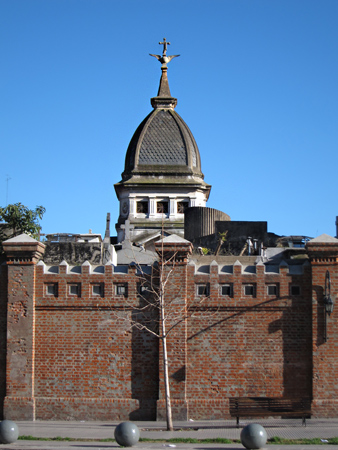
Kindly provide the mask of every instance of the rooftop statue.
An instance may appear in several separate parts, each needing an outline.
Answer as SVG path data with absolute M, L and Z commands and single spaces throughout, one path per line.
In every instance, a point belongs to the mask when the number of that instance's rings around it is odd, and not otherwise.
M 157 60 L 161 62 L 163 68 L 167 67 L 167 64 L 174 58 L 179 56 L 181 55 L 172 55 L 168 56 L 166 55 L 167 51 L 167 45 L 170 45 L 170 42 L 167 42 L 165 37 L 164 39 L 163 37 L 163 42 L 159 42 L 159 45 L 163 45 L 163 51 L 162 56 L 160 55 L 150 54 L 150 56 L 152 56 L 156 58 Z

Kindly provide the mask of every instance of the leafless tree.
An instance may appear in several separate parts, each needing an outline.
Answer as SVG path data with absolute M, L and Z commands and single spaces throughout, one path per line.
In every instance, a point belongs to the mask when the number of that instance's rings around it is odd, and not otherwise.
M 182 287 L 175 285 L 175 289 L 177 289 L 177 296 L 172 295 L 167 295 L 169 286 L 175 282 L 175 273 L 178 267 L 178 256 L 177 252 L 167 252 L 164 248 L 162 239 L 161 249 L 157 251 L 158 258 L 152 266 L 152 270 L 151 274 L 145 273 L 142 266 L 136 262 L 139 282 L 138 285 L 138 294 L 139 302 L 136 306 L 132 299 L 126 298 L 123 309 L 112 313 L 117 317 L 117 319 L 124 322 L 125 328 L 132 328 L 145 331 L 155 336 L 160 340 L 162 349 L 166 413 L 167 430 L 173 430 L 172 410 L 171 403 L 169 376 L 169 364 L 167 346 L 167 341 L 168 337 L 173 330 L 193 315 L 197 308 L 208 296 L 202 296 L 193 301 L 193 305 L 188 303 L 184 296 L 184 301 L 179 301 Z

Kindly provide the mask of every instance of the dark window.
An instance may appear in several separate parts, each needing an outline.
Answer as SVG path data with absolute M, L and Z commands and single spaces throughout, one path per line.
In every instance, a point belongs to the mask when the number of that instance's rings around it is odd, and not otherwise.
M 223 296 L 227 296 L 232 297 L 233 293 L 233 288 L 232 284 L 223 284 L 225 285 L 221 285 L 221 295 Z
M 105 297 L 104 296 L 104 283 L 101 283 L 97 284 L 93 284 L 92 287 L 92 295 L 97 296 Z
M 254 284 L 247 284 L 245 285 L 244 286 L 244 295 L 249 296 L 255 296 L 256 289 Z
M 300 286 L 295 285 L 291 285 L 290 290 L 291 295 L 294 296 L 299 296 L 300 294 Z
M 137 213 L 141 213 L 148 214 L 148 201 L 138 201 L 137 204 Z
M 166 201 L 160 201 L 158 202 L 157 203 L 157 213 L 166 214 L 168 214 L 169 203 Z
M 148 295 L 150 291 L 150 289 L 148 285 L 146 284 L 138 284 L 138 291 L 139 295 Z
M 177 212 L 180 213 L 184 213 L 185 211 L 189 206 L 189 202 L 183 201 L 181 201 L 177 203 Z
M 128 294 L 127 284 L 117 284 L 116 287 L 116 295 L 127 296 Z
M 68 285 L 68 289 L 69 295 L 73 296 L 77 296 L 80 297 L 81 295 L 81 285 L 78 283 L 73 283 L 75 284 L 70 284 Z
M 270 284 L 268 285 L 267 286 L 267 295 L 269 296 L 273 296 L 278 297 L 279 295 L 279 285 L 277 284 Z
M 198 285 L 196 290 L 197 296 L 208 296 L 209 294 L 209 285 L 207 284 L 200 284 Z
M 58 284 L 56 283 L 48 283 L 50 284 L 46 284 L 46 295 L 48 295 L 56 297 L 58 296 Z

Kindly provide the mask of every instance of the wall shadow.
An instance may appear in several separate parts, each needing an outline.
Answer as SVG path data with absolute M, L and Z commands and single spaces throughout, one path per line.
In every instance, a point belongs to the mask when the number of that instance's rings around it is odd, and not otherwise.
M 0 265 L 0 420 L 4 419 L 3 418 L 3 412 L 4 400 L 6 393 L 6 364 L 7 342 L 7 304 L 8 270 L 7 265 L 2 264 L 4 265 Z
M 140 325 L 132 328 L 132 359 L 131 382 L 132 398 L 139 400 L 139 409 L 132 411 L 129 415 L 129 420 L 156 420 L 156 410 L 159 393 L 159 339 L 145 328 L 155 331 L 158 329 L 158 312 L 156 308 L 147 306 L 147 302 L 141 297 L 138 298 L 139 306 L 132 313 L 132 320 Z

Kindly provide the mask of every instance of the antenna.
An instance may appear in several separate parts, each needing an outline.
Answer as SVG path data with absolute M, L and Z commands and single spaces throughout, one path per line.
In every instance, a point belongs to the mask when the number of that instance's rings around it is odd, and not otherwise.
M 7 173 L 6 178 L 7 176 L 6 181 L 6 207 L 8 204 L 8 193 L 9 189 L 8 188 L 9 184 L 9 180 L 11 180 L 11 179 Z

